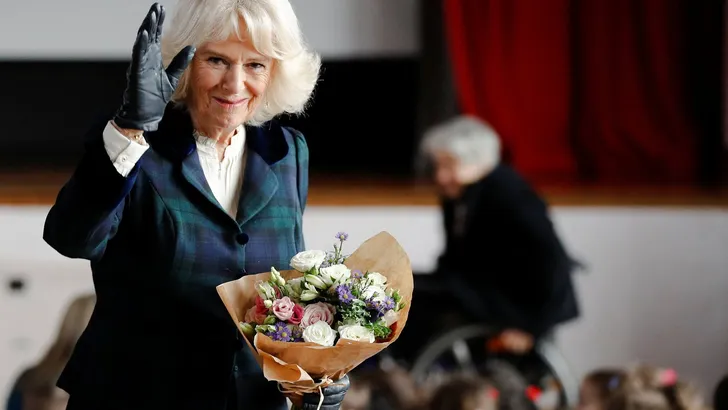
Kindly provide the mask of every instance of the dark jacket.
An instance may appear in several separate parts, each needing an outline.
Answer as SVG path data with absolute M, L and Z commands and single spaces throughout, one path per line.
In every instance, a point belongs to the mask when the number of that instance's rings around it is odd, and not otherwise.
M 465 308 L 478 319 L 500 327 L 519 328 L 540 337 L 559 324 L 579 316 L 571 275 L 573 262 L 562 245 L 549 217 L 547 206 L 535 191 L 512 169 L 501 164 L 484 178 L 466 189 L 460 199 L 442 201 L 446 237 L 446 248 L 439 260 L 437 274 L 450 285 L 452 292 L 467 304 Z
M 308 150 L 302 134 L 272 122 L 260 127 L 247 127 L 247 160 L 237 220 L 230 217 L 217 203 L 207 183 L 197 155 L 190 117 L 182 110 L 168 108 L 158 131 L 146 134 L 150 147 L 126 179 L 118 174 L 104 150 L 102 133 L 105 122 L 89 132 L 86 152 L 71 179 L 63 187 L 45 222 L 44 240 L 65 257 L 90 259 L 97 300 L 95 311 L 57 385 L 75 397 L 104 402 L 107 409 L 188 409 L 223 410 L 229 398 L 237 396 L 241 408 L 254 403 L 259 410 L 286 408 L 276 385 L 266 381 L 252 355 L 238 337 L 239 333 L 216 292 L 216 285 L 250 274 L 288 268 L 291 256 L 304 249 L 302 222 L 308 184 Z

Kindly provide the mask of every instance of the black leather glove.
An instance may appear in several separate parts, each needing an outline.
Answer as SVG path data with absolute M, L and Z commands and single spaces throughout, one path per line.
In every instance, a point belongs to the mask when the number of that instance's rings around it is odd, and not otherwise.
M 148 131 L 153 131 L 157 129 L 182 74 L 193 58 L 195 51 L 194 47 L 188 46 L 177 54 L 166 70 L 163 65 L 160 41 L 165 14 L 164 7 L 155 2 L 139 29 L 132 53 L 132 59 L 127 71 L 127 86 L 123 97 L 123 101 L 113 120 L 120 128 Z
M 346 375 L 327 387 L 323 388 L 324 401 L 319 410 L 339 410 L 344 399 L 346 393 L 350 387 L 350 383 L 348 375 Z M 303 410 L 317 410 L 320 399 L 320 394 L 305 394 L 303 397 Z

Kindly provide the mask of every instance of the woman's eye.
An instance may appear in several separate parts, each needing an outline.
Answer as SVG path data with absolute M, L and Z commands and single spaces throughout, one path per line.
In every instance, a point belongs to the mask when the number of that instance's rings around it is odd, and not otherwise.
M 255 71 L 261 71 L 265 69 L 265 65 L 255 62 L 253 63 L 249 63 L 248 66 L 249 67 L 253 69 Z
M 209 57 L 208 60 L 208 62 L 212 63 L 213 65 L 217 65 L 224 64 L 225 62 L 222 58 L 216 57 Z

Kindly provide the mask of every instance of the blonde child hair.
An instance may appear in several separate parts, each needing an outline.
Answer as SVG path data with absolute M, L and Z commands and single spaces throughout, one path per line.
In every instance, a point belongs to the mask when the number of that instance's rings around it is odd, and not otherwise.
M 461 376 L 455 376 L 437 389 L 433 395 L 427 408 L 429 410 L 496 410 L 498 401 L 496 392 L 489 382 L 479 377 Z
M 614 371 L 593 372 L 586 380 L 598 381 L 593 386 L 599 391 L 599 385 L 605 388 L 599 408 L 603 410 L 707 410 L 701 394 L 693 384 L 679 379 L 677 373 L 673 369 L 656 367 L 648 365 L 638 365 L 624 372 Z
M 55 339 L 48 350 L 40 361 L 21 376 L 16 387 L 22 392 L 24 399 L 24 408 L 28 409 L 43 408 L 55 408 L 47 403 L 57 397 L 62 402 L 66 394 L 55 386 L 57 380 L 69 359 L 79 338 L 87 325 L 95 305 L 96 299 L 95 294 L 84 294 L 75 298 L 68 306 L 59 328 Z M 64 404 L 59 404 L 60 408 L 65 408 Z M 30 405 L 37 402 L 39 405 Z

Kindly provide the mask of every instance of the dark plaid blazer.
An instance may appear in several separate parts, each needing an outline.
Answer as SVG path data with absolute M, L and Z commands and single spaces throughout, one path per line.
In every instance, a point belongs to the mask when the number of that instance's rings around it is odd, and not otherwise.
M 146 134 L 150 147 L 126 179 L 117 172 L 103 147 L 103 123 L 89 132 L 85 153 L 71 179 L 64 185 L 47 217 L 44 230 L 44 240 L 65 257 L 90 259 L 97 300 L 95 311 L 57 385 L 75 396 L 103 402 L 104 409 L 168 409 L 223 410 L 231 397 L 236 398 L 240 408 L 273 409 L 286 408 L 275 383 L 268 383 L 240 338 L 214 287 L 249 274 L 288 268 L 291 256 L 304 249 L 302 218 L 308 187 L 308 149 L 303 135 L 273 122 L 257 127 L 247 127 L 247 159 L 237 220 L 230 217 L 216 201 L 205 179 L 196 151 L 189 114 L 170 106 L 156 132 Z

